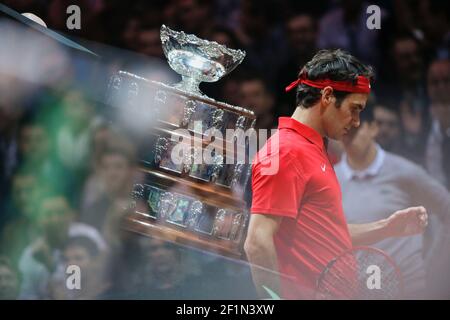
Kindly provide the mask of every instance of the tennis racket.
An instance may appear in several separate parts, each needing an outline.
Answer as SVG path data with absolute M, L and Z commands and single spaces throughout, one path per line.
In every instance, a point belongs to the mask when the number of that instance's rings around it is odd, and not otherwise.
M 363 246 L 359 246 L 346 251 L 330 261 L 320 275 L 317 281 L 315 299 L 360 299 L 364 300 L 381 299 L 400 299 L 403 294 L 403 279 L 399 268 L 391 257 L 381 250 L 375 248 Z

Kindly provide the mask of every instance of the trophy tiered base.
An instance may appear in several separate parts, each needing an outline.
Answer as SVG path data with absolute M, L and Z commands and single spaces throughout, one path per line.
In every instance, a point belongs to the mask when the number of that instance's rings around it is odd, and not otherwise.
M 249 179 L 250 169 L 247 158 L 247 164 L 241 162 L 225 163 L 225 154 L 237 145 L 237 154 L 248 151 L 244 140 L 240 142 L 236 137 L 227 135 L 227 129 L 239 129 L 245 131 L 253 127 L 255 118 L 252 112 L 245 109 L 225 104 L 206 97 L 193 94 L 156 82 L 150 81 L 125 72 L 120 72 L 112 77 L 109 88 L 110 105 L 126 109 L 129 116 L 148 121 L 149 125 L 146 135 L 146 147 L 141 152 L 140 164 L 141 180 L 135 182 L 132 193 L 132 203 L 124 227 L 128 230 L 144 235 L 161 238 L 228 256 L 241 257 L 249 215 L 242 197 Z M 197 162 L 197 156 L 203 154 L 207 148 L 211 133 L 215 133 L 219 138 L 214 139 L 215 147 L 211 163 Z M 181 147 L 188 151 L 178 163 L 173 156 L 174 148 Z

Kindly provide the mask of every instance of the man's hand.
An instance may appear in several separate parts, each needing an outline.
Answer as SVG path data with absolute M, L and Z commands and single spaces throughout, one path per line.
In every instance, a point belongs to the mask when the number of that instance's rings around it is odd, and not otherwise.
M 34 260 L 35 259 L 42 264 L 51 272 L 53 272 L 54 266 L 54 261 L 51 248 L 50 247 L 47 241 L 42 237 L 38 239 L 37 239 L 33 245 L 32 250 Z
M 390 216 L 386 220 L 386 231 L 390 237 L 401 237 L 410 236 L 422 233 L 425 229 L 428 223 L 428 217 L 427 212 L 425 208 L 421 206 L 417 207 L 412 207 L 397 211 Z

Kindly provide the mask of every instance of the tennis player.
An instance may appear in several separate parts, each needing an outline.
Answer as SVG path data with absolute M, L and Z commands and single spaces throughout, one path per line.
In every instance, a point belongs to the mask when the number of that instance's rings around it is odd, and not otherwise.
M 296 109 L 291 117 L 280 117 L 277 131 L 257 153 L 252 166 L 252 202 L 250 223 L 244 248 L 252 268 L 252 277 L 259 296 L 267 298 L 265 286 L 286 299 L 296 299 L 307 298 L 304 288 L 314 289 L 318 277 L 328 262 L 341 253 L 357 245 L 369 245 L 390 237 L 402 237 L 422 233 L 427 223 L 427 214 L 424 207 L 413 207 L 395 212 L 385 219 L 366 224 L 348 225 L 343 212 L 341 190 L 333 168 L 327 156 L 326 145 L 327 138 L 339 140 L 349 133 L 350 129 L 360 125 L 359 115 L 365 107 L 371 89 L 370 82 L 373 76 L 372 68 L 363 64 L 351 55 L 341 50 L 321 50 L 301 69 L 297 80 L 287 87 L 286 91 L 296 89 Z M 274 162 L 278 162 L 278 171 L 264 170 Z M 288 277 L 273 276 L 281 273 Z

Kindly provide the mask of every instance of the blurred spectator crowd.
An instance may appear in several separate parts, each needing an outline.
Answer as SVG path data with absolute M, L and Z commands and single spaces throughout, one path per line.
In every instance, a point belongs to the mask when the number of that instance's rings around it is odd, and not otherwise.
M 77 0 L 81 10 L 81 30 L 66 30 L 67 7 L 74 1 L 13 0 L 2 2 L 19 12 L 32 12 L 41 17 L 49 28 L 99 44 L 118 48 L 130 54 L 111 57 L 109 67 L 89 72 L 104 72 L 97 79 L 107 79 L 110 71 L 125 70 L 150 78 L 170 83 L 178 80 L 166 63 L 159 36 L 161 24 L 246 51 L 247 55 L 241 66 L 218 82 L 200 86 L 206 94 L 218 100 L 252 109 L 257 115 L 257 129 L 276 128 L 278 116 L 290 116 L 295 108 L 295 93 L 285 93 L 284 87 L 297 78 L 298 70 L 321 48 L 343 48 L 374 67 L 376 74 L 371 102 L 379 129 L 377 141 L 385 150 L 395 153 L 420 165 L 435 179 L 450 190 L 450 2 L 432 0 L 394 1 L 322 0 L 311 1 L 279 0 L 163 0 L 129 2 L 113 0 Z M 221 258 L 187 250 L 161 241 L 132 235 L 121 230 L 121 221 L 133 181 L 139 173 L 136 169 L 138 146 L 126 134 L 106 120 L 95 101 L 84 95 L 82 90 L 59 81 L 51 87 L 28 88 L 29 83 L 0 71 L 0 299 L 94 299 L 139 298 L 161 299 L 174 298 L 255 298 L 248 268 L 236 263 L 221 263 Z M 81 290 L 67 290 L 65 265 L 81 265 L 82 275 Z M 368 30 L 366 7 L 375 3 L 381 7 L 381 29 Z M 71 78 L 84 71 L 81 62 L 71 66 Z M 144 61 L 151 61 L 155 68 L 139 69 Z M 19 87 L 27 87 L 26 93 L 13 91 Z

